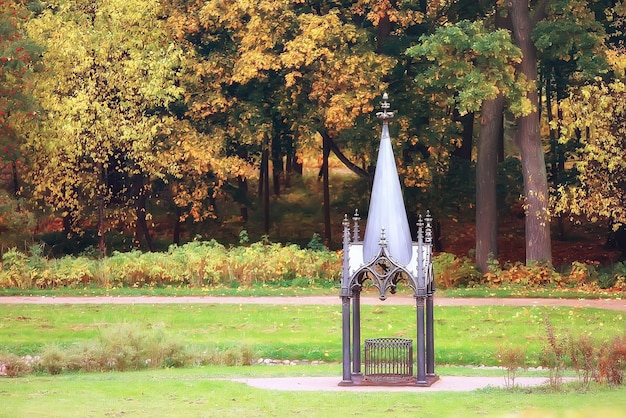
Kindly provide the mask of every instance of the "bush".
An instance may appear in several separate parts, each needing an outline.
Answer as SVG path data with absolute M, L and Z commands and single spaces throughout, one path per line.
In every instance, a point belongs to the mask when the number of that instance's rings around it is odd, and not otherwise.
M 0 353 L 0 376 L 17 377 L 30 373 L 31 367 L 28 363 L 21 358 L 16 355 L 9 353 Z
M 459 287 L 465 287 L 471 284 L 476 283 L 481 281 L 482 275 L 477 269 L 474 263 L 467 257 L 458 257 L 453 254 L 447 253 L 442 253 L 434 257 L 434 263 L 433 263 L 435 279 L 437 287 L 444 289 Z
M 505 386 L 508 388 L 515 388 L 515 379 L 520 368 L 524 369 L 527 368 L 525 360 L 525 352 L 521 347 L 501 346 L 498 349 L 497 355 L 499 363 L 505 369 Z
M 548 316 L 544 316 L 544 321 L 546 332 L 546 341 L 542 349 L 539 360 L 542 367 L 549 369 L 549 382 L 551 387 L 556 390 L 560 389 L 562 382 L 563 372 L 565 368 L 567 356 L 567 341 L 565 337 L 558 335 Z
M 0 286 L 26 289 L 34 287 L 45 288 L 83 286 L 94 283 L 101 286 L 132 287 L 179 285 L 195 287 L 228 286 L 234 283 L 245 286 L 257 284 L 272 284 L 281 285 L 297 279 L 300 284 L 305 280 L 311 284 L 335 282 L 339 280 L 341 273 L 341 260 L 338 253 L 325 250 L 302 249 L 295 245 L 283 245 L 262 241 L 246 246 L 227 248 L 215 241 L 194 241 L 182 246 L 171 246 L 166 253 L 132 251 L 128 252 L 115 252 L 110 256 L 103 259 L 95 259 L 84 256 L 68 256 L 58 259 L 48 259 L 43 256 L 43 246 L 33 246 L 27 255 L 14 248 L 4 253 L 0 275 Z
M 245 345 L 223 348 L 212 348 L 201 353 L 196 358 L 196 364 L 207 365 L 241 366 L 242 365 L 252 365 L 257 356 L 253 349 Z
M 626 369 L 626 335 L 623 335 L 614 339 L 610 344 L 606 344 L 601 347 L 598 357 L 598 375 L 597 379 L 599 382 L 606 383 L 610 385 L 620 385 L 624 383 L 624 377 Z

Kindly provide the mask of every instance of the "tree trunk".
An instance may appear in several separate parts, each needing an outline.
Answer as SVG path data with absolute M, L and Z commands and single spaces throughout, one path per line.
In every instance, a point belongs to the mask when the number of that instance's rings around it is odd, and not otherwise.
M 19 192 L 19 182 L 17 168 L 17 164 L 15 161 L 11 162 L 12 182 L 13 190 L 13 194 L 17 199 Z
M 132 185 L 133 195 L 136 217 L 136 221 L 134 235 L 134 243 L 136 248 L 141 249 L 141 238 L 144 237 L 149 251 L 153 252 L 155 251 L 153 242 L 149 232 L 149 230 L 146 218 L 146 209 L 147 195 L 144 182 L 144 178 L 142 174 L 134 174 L 132 178 Z
M 328 161 L 330 153 L 330 138 L 323 134 L 323 163 L 322 165 L 323 169 L 322 173 L 323 181 L 323 196 L 324 202 L 323 206 L 324 218 L 324 243 L 328 249 L 330 248 L 331 242 L 331 225 L 330 202 L 329 179 L 329 166 Z
M 270 198 L 269 183 L 269 150 L 266 146 L 262 154 L 262 184 L 263 207 L 264 219 L 264 230 L 265 234 L 269 234 L 270 230 L 270 211 L 269 209 L 270 205 L 269 196 Z
M 282 153 L 280 149 L 280 140 L 276 136 L 272 142 L 272 168 L 273 190 L 275 196 L 280 196 L 281 190 L 281 178 L 284 172 L 284 166 L 283 157 Z
M 552 263 L 550 228 L 550 215 L 548 205 L 548 193 L 546 169 L 540 134 L 538 107 L 539 100 L 536 85 L 528 93 L 528 98 L 535 111 L 518 119 L 517 139 L 521 150 L 522 173 L 524 178 L 525 206 L 526 262 L 541 261 Z M 509 0 L 507 4 L 510 13 L 515 41 L 522 51 L 523 57 L 519 70 L 526 76 L 526 80 L 533 83 L 537 82 L 537 68 L 536 51 L 531 38 L 532 25 L 528 0 Z
M 347 156 L 343 153 L 325 130 L 319 130 L 318 132 L 326 142 L 329 148 L 346 167 L 356 174 L 363 178 L 370 179 L 370 175 L 367 171 L 350 161 Z M 320 170 L 319 178 L 322 176 L 322 171 Z
M 182 208 L 177 205 L 176 204 L 174 210 L 173 231 L 173 235 L 172 239 L 174 244 L 178 245 L 180 244 L 181 228 L 181 224 Z
M 549 127 L 549 135 L 551 155 L 550 170 L 550 179 L 553 189 L 557 190 L 560 182 L 561 166 L 559 163 L 561 151 L 558 141 L 558 133 L 560 130 L 560 120 L 557 127 L 553 129 L 554 115 L 552 106 L 553 100 L 553 95 L 552 86 L 553 80 L 551 74 L 547 74 L 545 78 L 546 113 Z M 564 223 L 562 214 L 557 215 L 557 237 L 563 240 L 565 233 Z M 557 108 L 558 108 L 558 91 L 556 95 Z M 560 112 L 557 110 L 557 120 Z
M 485 100 L 482 104 L 480 126 L 480 136 L 478 144 L 476 173 L 476 264 L 482 273 L 488 272 L 489 260 L 497 258 L 498 253 L 497 242 L 498 229 L 497 220 L 497 203 L 496 184 L 498 152 L 498 143 L 502 130 L 504 100 L 501 94 L 495 100 Z
M 237 181 L 239 190 L 245 195 L 245 199 L 247 202 L 248 183 L 247 178 L 243 175 L 237 175 Z M 245 203 L 240 203 L 240 215 L 246 224 L 249 219 L 248 212 L 248 208 Z

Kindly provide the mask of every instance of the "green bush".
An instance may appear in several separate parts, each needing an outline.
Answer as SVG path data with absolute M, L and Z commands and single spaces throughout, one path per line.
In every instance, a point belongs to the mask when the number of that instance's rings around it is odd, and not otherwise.
M 115 252 L 110 256 L 103 259 L 89 258 L 85 256 L 67 256 L 57 259 L 49 259 L 43 256 L 43 246 L 33 246 L 28 255 L 13 248 L 4 253 L 0 273 L 0 287 L 26 289 L 35 287 L 42 288 L 73 287 L 91 284 L 107 287 L 133 287 L 179 285 L 198 288 L 216 286 L 251 286 L 255 284 L 281 285 L 292 282 L 318 284 L 338 281 L 341 273 L 341 261 L 338 253 L 325 250 L 302 249 L 296 245 L 284 245 L 263 241 L 244 246 L 227 248 L 215 241 L 194 241 L 182 246 L 171 246 L 166 253 L 133 251 L 127 252 Z
M 464 287 L 481 281 L 482 276 L 472 261 L 467 257 L 458 257 L 453 254 L 447 253 L 442 253 L 434 257 L 434 261 L 433 265 L 436 284 L 437 288 L 447 289 L 451 288 Z

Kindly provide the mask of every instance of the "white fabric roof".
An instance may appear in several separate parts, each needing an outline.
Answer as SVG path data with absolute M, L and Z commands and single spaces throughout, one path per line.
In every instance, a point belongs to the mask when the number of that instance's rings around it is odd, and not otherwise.
M 387 244 L 387 254 L 399 264 L 406 265 L 410 262 L 412 253 L 412 243 L 408 220 L 405 207 L 388 128 L 388 124 L 385 120 L 382 129 L 381 140 L 372 190 L 364 238 L 363 260 L 366 264 L 378 255 L 380 248 L 379 244 L 382 229 L 384 227 Z

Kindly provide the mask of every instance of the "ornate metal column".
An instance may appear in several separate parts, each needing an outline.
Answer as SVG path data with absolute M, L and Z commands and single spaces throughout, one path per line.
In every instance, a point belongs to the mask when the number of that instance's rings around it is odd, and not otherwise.
M 426 309 L 426 371 L 427 375 L 431 377 L 435 376 L 434 332 L 434 299 L 433 297 L 435 289 L 434 281 L 431 280 L 428 284 L 427 288 Z M 424 240 L 426 245 L 432 248 L 432 218 L 428 210 L 425 219 L 425 227 Z M 432 268 L 432 259 L 428 261 L 429 268 Z M 432 275 L 431 270 L 427 274 Z
M 425 363 L 425 351 L 424 328 L 424 298 L 418 296 L 416 297 L 417 315 L 417 384 L 427 384 L 426 378 Z
M 353 346 L 353 358 L 352 375 L 361 375 L 361 344 L 360 321 L 361 323 L 360 314 L 360 288 L 353 288 L 353 338 L 352 342 Z
M 361 332 L 360 328 L 361 316 L 360 301 L 361 285 L 357 283 L 354 283 L 351 288 L 353 297 L 353 336 L 352 340 L 353 348 L 353 358 L 352 375 L 361 376 Z M 360 240 L 359 233 L 359 225 L 360 217 L 356 209 L 353 218 L 353 231 L 352 242 L 357 242 Z
M 344 229 L 343 232 L 343 245 L 344 253 L 341 294 L 342 306 L 342 354 L 343 378 L 342 383 L 347 384 L 352 382 L 350 363 L 350 298 L 351 292 L 348 279 L 349 279 L 349 258 L 346 253 L 348 250 L 350 238 L 349 233 L 349 222 L 346 214 L 342 223 Z

